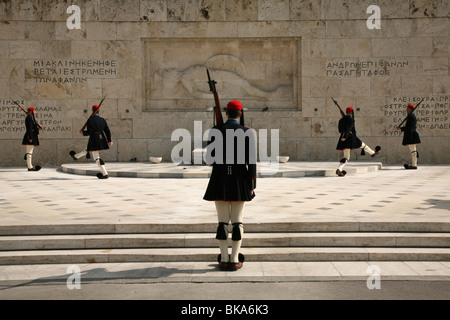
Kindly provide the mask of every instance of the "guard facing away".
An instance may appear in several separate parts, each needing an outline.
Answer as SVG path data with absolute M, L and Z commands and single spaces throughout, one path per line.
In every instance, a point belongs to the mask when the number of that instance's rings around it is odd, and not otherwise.
M 25 133 L 23 138 L 22 145 L 26 145 L 26 153 L 24 158 L 27 162 L 28 171 L 38 171 L 42 168 L 38 165 L 34 166 L 32 164 L 32 157 L 35 146 L 39 146 L 39 140 L 38 136 L 39 134 L 39 130 L 43 128 L 37 123 L 35 117 L 36 113 L 35 112 L 35 108 L 31 107 L 26 111 L 28 111 L 25 120 L 26 133 Z
M 109 178 L 108 172 L 105 167 L 105 163 L 100 157 L 100 151 L 109 149 L 109 146 L 112 146 L 111 133 L 106 120 L 99 115 L 99 106 L 95 105 L 91 108 L 93 112 L 91 116 L 87 121 L 86 130 L 80 131 L 84 136 L 89 136 L 88 144 L 86 149 L 78 153 L 74 151 L 70 151 L 70 156 L 75 160 L 77 160 L 84 156 L 88 156 L 89 152 L 92 158 L 97 164 L 101 172 L 96 175 L 100 179 L 105 179 Z
M 218 217 L 218 225 L 216 237 L 219 241 L 220 253 L 218 257 L 219 268 L 224 271 L 235 271 L 241 268 L 245 258 L 240 252 L 241 245 L 244 231 L 243 226 L 243 215 L 245 203 L 251 201 L 255 196 L 254 190 L 256 186 L 257 167 L 256 162 L 256 145 L 253 133 L 250 129 L 240 124 L 239 120 L 242 119 L 243 108 L 240 101 L 230 101 L 227 106 L 226 113 L 228 120 L 223 124 L 217 125 L 211 130 L 206 154 L 214 154 L 214 161 L 212 165 L 212 172 L 203 200 L 214 201 Z M 231 256 L 228 251 L 228 227 L 231 220 L 232 234 L 231 241 L 232 245 Z M 239 143 L 239 134 L 243 139 L 244 143 Z M 221 145 L 218 140 L 222 141 Z
M 354 109 L 350 107 L 346 109 L 346 114 L 342 116 L 338 124 L 340 136 L 337 146 L 337 150 L 343 151 L 344 157 L 340 162 L 340 164 L 335 173 L 339 176 L 344 176 L 348 173 L 344 169 L 345 165 L 349 162 L 350 158 L 351 150 L 358 149 L 362 149 L 362 152 L 367 152 L 373 158 L 380 153 L 381 147 L 377 146 L 374 151 L 357 137 L 355 128 L 354 113 Z
M 400 127 L 396 129 L 403 131 L 404 135 L 402 144 L 409 147 L 411 153 L 412 161 L 412 165 L 406 164 L 404 165 L 405 169 L 413 170 L 417 169 L 419 154 L 417 151 L 417 144 L 421 143 L 420 137 L 417 131 L 416 132 L 417 120 L 414 111 L 416 107 L 410 103 L 407 108 L 407 113 L 408 115 L 406 119 L 406 123 L 404 127 Z

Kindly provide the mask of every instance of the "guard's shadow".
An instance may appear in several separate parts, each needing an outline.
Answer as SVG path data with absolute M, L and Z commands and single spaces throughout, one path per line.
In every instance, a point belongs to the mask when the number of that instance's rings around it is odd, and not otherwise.
M 95 268 L 79 272 L 79 278 L 82 283 L 99 281 L 116 280 L 152 280 L 165 279 L 174 275 L 181 274 L 185 275 L 187 277 L 194 274 L 203 274 L 211 272 L 220 271 L 218 264 L 211 263 L 207 266 L 210 268 L 191 270 L 193 269 L 186 269 L 170 268 L 162 266 L 158 266 L 145 268 L 114 271 L 107 270 L 106 268 Z M 0 288 L 0 290 L 5 290 L 13 288 L 37 284 L 62 283 L 67 283 L 70 277 L 69 283 L 75 284 L 75 280 L 76 274 L 71 272 L 53 276 L 40 278 Z M 73 266 L 77 266 L 77 264 L 73 264 Z
M 443 209 L 450 210 L 450 200 L 431 199 L 426 199 L 428 200 L 424 200 L 430 205 L 432 205 L 434 206 L 427 209 Z

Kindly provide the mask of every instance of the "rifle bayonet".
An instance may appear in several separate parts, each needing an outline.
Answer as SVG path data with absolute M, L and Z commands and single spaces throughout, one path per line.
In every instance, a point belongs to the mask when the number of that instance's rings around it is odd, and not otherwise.
M 211 80 L 210 74 L 208 68 L 207 71 L 208 81 L 211 93 L 213 93 L 215 102 L 214 111 L 214 115 L 215 125 L 221 125 L 224 123 L 222 113 L 220 107 L 220 103 L 217 91 L 215 86 L 217 82 L 215 80 Z
M 336 100 L 335 101 L 333 97 L 331 97 L 331 98 L 336 106 L 339 108 L 340 112 L 342 117 L 345 117 L 345 114 Z

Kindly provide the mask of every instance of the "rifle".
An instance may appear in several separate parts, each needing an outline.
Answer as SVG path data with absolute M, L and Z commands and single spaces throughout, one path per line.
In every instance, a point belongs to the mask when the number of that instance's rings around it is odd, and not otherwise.
M 244 112 L 244 108 L 243 108 L 240 119 L 240 124 L 241 126 L 245 126 Z
M 15 101 L 13 99 L 14 104 L 16 104 L 24 113 L 28 115 L 28 112 L 20 105 Z M 36 120 L 34 116 L 33 115 L 33 120 L 36 125 L 36 127 L 37 125 L 39 129 L 43 129 L 43 128 Z
M 92 112 L 92 113 L 80 131 L 80 132 L 84 131 L 84 130 L 87 126 L 88 122 L 90 119 L 91 118 L 98 112 L 98 107 L 96 110 Z M 103 97 L 99 105 L 98 104 L 99 109 L 101 105 L 102 104 L 106 97 L 107 96 Z
M 342 117 L 345 117 L 345 114 L 339 105 L 337 101 L 332 98 L 334 97 L 331 97 L 331 98 L 336 106 L 339 108 L 340 112 Z
M 213 80 L 211 80 L 210 74 L 208 68 L 207 70 L 208 82 L 210 89 L 214 96 L 215 103 L 214 110 L 214 126 L 218 125 L 222 125 L 224 122 L 222 113 L 220 109 L 220 103 L 217 91 L 215 86 L 217 82 Z
M 425 99 L 424 97 L 417 105 L 413 110 L 413 113 Z M 406 121 L 408 117 L 406 117 L 401 123 L 398 127 L 398 128 L 402 128 L 401 127 L 405 121 Z

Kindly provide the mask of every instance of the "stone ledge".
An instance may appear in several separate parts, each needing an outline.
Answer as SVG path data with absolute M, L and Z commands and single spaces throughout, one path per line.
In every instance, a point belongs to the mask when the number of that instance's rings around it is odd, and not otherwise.
M 153 262 L 198 262 L 217 261 L 218 248 L 164 248 L 136 249 L 92 249 L 70 250 L 16 251 L 0 251 L 0 265 L 47 264 L 70 263 L 76 264 L 93 263 L 124 263 Z M 290 248 L 283 247 L 263 248 L 241 248 L 248 262 L 274 262 L 289 261 L 293 262 L 320 261 L 450 261 L 450 249 L 446 248 L 388 248 L 320 247 L 316 248 L 312 247 Z
M 196 222 L 190 223 L 144 223 L 140 220 L 135 223 L 103 223 L 99 222 L 93 223 L 45 224 L 25 224 L 20 225 L 4 224 L 0 225 L 0 236 L 15 236 L 72 235 L 121 234 L 133 234 L 178 233 L 209 233 L 217 228 L 216 222 L 206 223 Z M 309 232 L 318 233 L 340 233 L 344 232 L 355 233 L 430 233 L 446 233 L 450 232 L 450 223 L 443 221 L 426 221 L 422 220 L 405 222 L 403 221 L 378 221 L 374 220 L 364 221 L 351 220 L 331 221 L 306 221 L 298 221 L 271 223 L 256 223 L 246 222 L 245 227 L 246 233 L 274 232 L 277 233 Z
M 53 250 L 86 249 L 117 248 L 115 249 L 138 248 L 217 248 L 217 242 L 213 233 L 178 233 L 170 234 L 165 233 L 161 234 L 117 234 L 95 235 L 72 235 L 4 236 L 0 236 L 0 251 L 36 250 Z M 362 247 L 395 248 L 404 247 L 427 248 L 448 248 L 450 243 L 450 233 L 444 233 L 336 233 L 328 232 L 314 233 L 310 232 L 304 233 L 273 233 L 269 231 L 262 233 L 247 233 L 242 243 L 242 248 L 251 247 Z M 228 245 L 232 244 L 231 238 Z
M 178 165 L 171 163 L 162 163 L 158 164 L 144 163 L 126 163 L 113 162 L 105 164 L 110 177 L 145 178 L 155 178 L 184 179 L 201 178 L 205 179 L 210 177 L 211 167 L 206 165 L 199 166 L 193 165 Z M 311 177 L 336 177 L 335 171 L 339 164 L 337 160 L 336 162 L 300 162 L 278 163 L 270 163 L 258 164 L 258 178 L 288 178 Z M 61 169 L 64 173 L 83 175 L 94 176 L 99 172 L 95 164 L 85 163 L 74 163 L 72 164 L 62 164 Z M 377 171 L 382 169 L 382 162 L 360 162 L 356 163 L 350 163 L 346 166 L 346 170 L 349 175 L 360 174 Z

